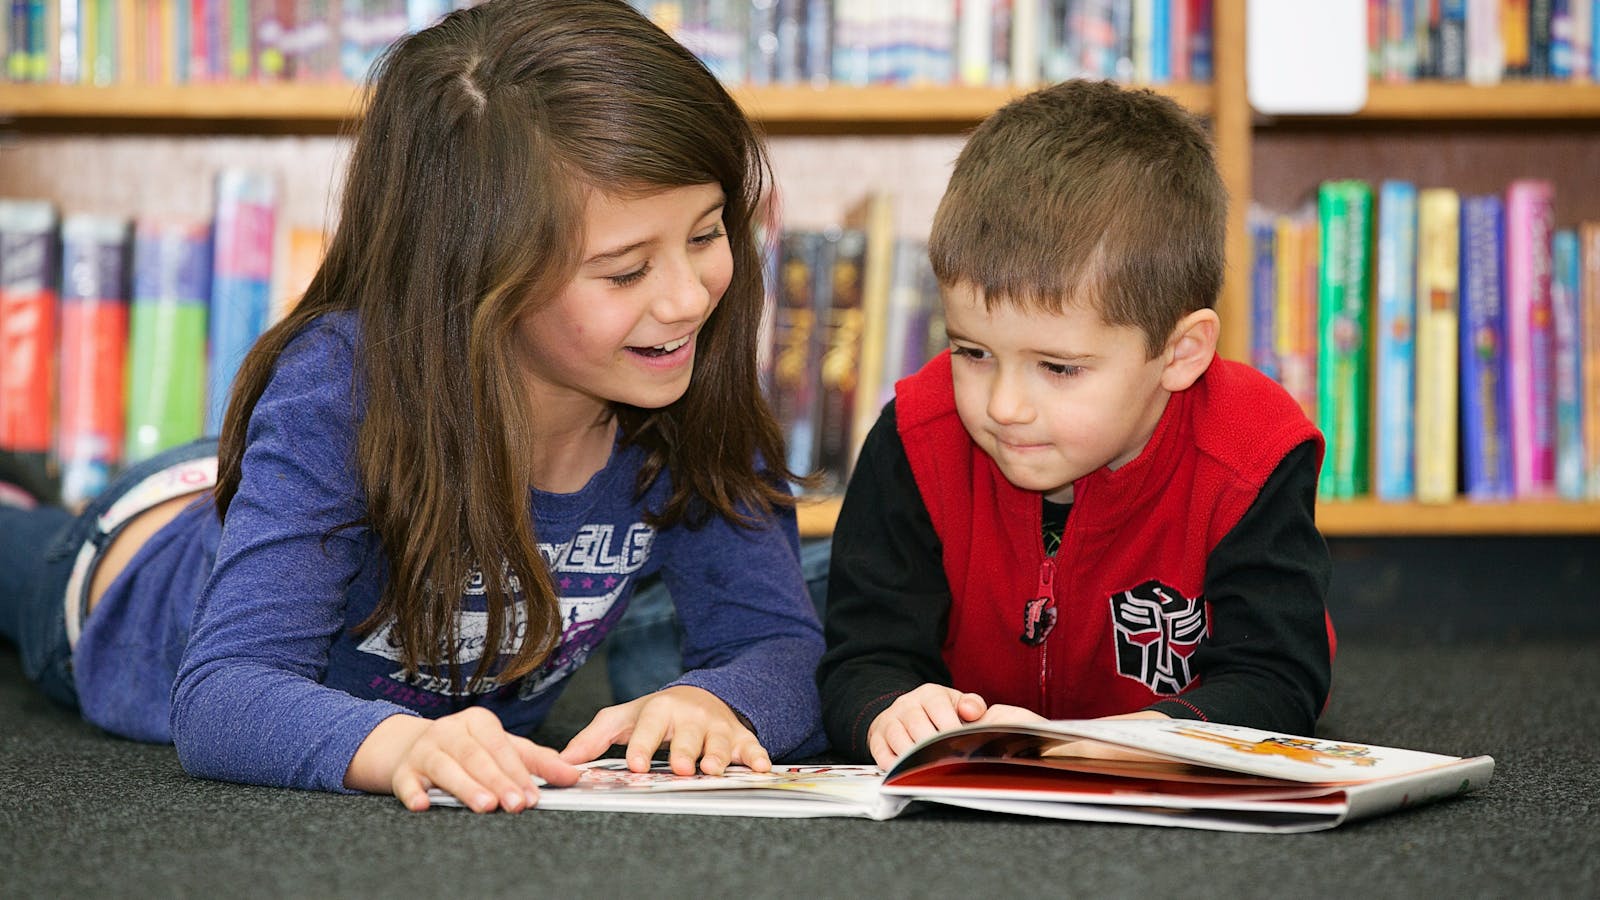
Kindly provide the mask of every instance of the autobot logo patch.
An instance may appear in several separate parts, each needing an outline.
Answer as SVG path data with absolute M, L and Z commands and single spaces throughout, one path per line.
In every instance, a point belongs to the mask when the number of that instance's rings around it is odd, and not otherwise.
M 1143 683 L 1156 694 L 1176 695 L 1194 680 L 1190 658 L 1209 630 L 1202 598 L 1186 598 L 1179 591 L 1152 579 L 1111 597 L 1111 610 L 1115 634 L 1118 674 Z

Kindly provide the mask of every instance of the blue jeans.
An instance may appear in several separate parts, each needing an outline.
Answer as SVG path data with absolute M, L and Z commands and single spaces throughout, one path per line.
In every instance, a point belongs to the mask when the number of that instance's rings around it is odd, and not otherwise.
M 216 454 L 216 440 L 206 439 L 170 449 L 125 469 L 76 516 L 64 509 L 46 506 L 27 511 L 0 506 L 0 633 L 17 646 L 24 673 L 47 697 L 75 709 L 78 704 L 71 668 L 71 653 L 66 630 L 65 593 L 75 560 L 86 542 L 94 540 L 100 554 L 117 534 L 99 535 L 96 522 L 115 502 L 149 476 L 178 463 Z M 80 602 L 88 600 L 86 587 Z
M 670 595 L 658 575 L 641 584 L 623 615 L 604 643 L 608 672 L 615 703 L 622 703 L 655 691 L 682 675 L 681 634 Z M 802 542 L 801 549 L 801 569 L 819 618 L 824 613 L 828 570 L 831 555 L 831 539 Z

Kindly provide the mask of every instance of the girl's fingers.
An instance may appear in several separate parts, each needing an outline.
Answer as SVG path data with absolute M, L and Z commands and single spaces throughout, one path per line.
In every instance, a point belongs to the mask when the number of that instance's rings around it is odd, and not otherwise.
M 675 775 L 691 775 L 695 773 L 697 762 L 702 761 L 704 751 L 707 745 L 707 731 L 703 723 L 697 722 L 678 722 L 673 726 L 670 740 L 669 763 Z M 708 769 L 704 769 L 709 774 L 718 774 Z
M 576 734 L 560 752 L 561 759 L 569 763 L 579 763 L 591 761 L 598 758 L 615 744 L 628 741 L 632 732 L 632 715 L 637 706 L 631 703 L 603 709 L 596 714 L 593 720 Z
M 395 774 L 392 791 L 396 798 L 409 810 L 419 812 L 427 810 L 431 806 L 428 794 L 428 786 L 418 775 L 415 770 L 408 767 L 403 767 Z
M 729 764 L 736 759 L 733 749 L 733 738 L 727 731 L 720 729 L 712 729 L 705 734 L 703 745 L 700 755 L 700 770 L 706 774 L 714 775 L 723 773 Z M 676 737 L 673 742 L 676 749 L 677 742 Z
M 537 744 L 525 738 L 515 737 L 511 740 L 520 754 L 525 765 L 533 777 L 551 785 L 567 786 L 576 782 L 581 775 L 581 770 L 561 757 L 554 749 Z M 537 789 L 533 788 L 530 796 L 537 797 Z
M 482 723 L 470 723 L 467 730 L 470 740 L 465 749 L 464 763 L 474 778 L 495 792 L 500 806 L 508 812 L 519 812 L 533 802 L 531 773 L 517 749 L 511 742 L 511 738 L 495 719 L 492 726 Z
M 628 770 L 638 773 L 648 771 L 653 756 L 670 733 L 668 717 L 664 709 L 665 704 L 648 704 L 640 708 L 638 719 L 634 723 L 631 736 L 628 740 L 625 755 Z M 679 774 L 692 774 L 692 767 L 690 772 Z
M 766 772 L 771 770 L 772 763 L 769 755 L 756 736 L 746 730 L 741 737 L 735 740 L 732 761 L 741 763 L 756 772 Z
M 450 755 L 441 751 L 433 755 L 422 776 L 433 785 L 449 793 L 474 812 L 485 813 L 493 811 L 499 805 L 495 794 L 488 788 L 474 779 L 460 763 Z

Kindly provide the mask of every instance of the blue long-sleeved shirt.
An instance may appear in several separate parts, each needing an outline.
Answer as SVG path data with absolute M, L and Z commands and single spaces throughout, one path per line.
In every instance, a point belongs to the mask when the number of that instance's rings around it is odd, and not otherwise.
M 364 495 L 352 463 L 360 406 L 355 384 L 357 327 L 352 314 L 328 315 L 290 342 L 251 418 L 240 486 L 223 525 L 206 503 L 183 513 L 152 539 L 103 597 L 84 629 L 73 661 L 85 716 L 108 730 L 145 740 L 174 740 L 184 767 L 195 775 L 242 782 L 338 790 L 357 747 L 380 721 L 396 713 L 440 716 L 474 704 L 489 708 L 511 731 L 527 733 L 543 720 L 565 683 L 620 617 L 638 579 L 659 571 L 671 592 L 683 630 L 686 674 L 676 683 L 704 687 L 748 719 L 775 758 L 820 750 L 819 707 L 813 676 L 823 641 L 799 568 L 793 512 L 776 514 L 765 528 L 748 531 L 717 518 L 704 527 L 657 530 L 642 522 L 645 509 L 659 508 L 670 486 L 665 476 L 639 501 L 632 494 L 643 451 L 618 445 L 606 466 L 575 494 L 532 493 L 535 533 L 560 598 L 563 632 L 560 646 L 539 670 L 510 684 L 491 683 L 473 697 L 438 670 L 407 677 L 385 626 L 363 636 L 353 630 L 376 606 L 386 567 L 376 535 L 364 527 L 332 529 L 361 517 Z M 486 616 L 480 589 L 468 584 L 460 612 L 458 660 L 469 673 L 480 656 Z

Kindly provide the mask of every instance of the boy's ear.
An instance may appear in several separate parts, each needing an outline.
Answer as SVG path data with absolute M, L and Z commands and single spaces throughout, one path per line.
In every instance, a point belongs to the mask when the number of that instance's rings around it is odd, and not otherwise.
M 1172 392 L 1187 389 L 1206 371 L 1215 355 L 1220 329 L 1219 317 L 1214 309 L 1201 309 L 1184 316 L 1175 327 L 1164 351 L 1165 361 L 1161 379 L 1162 388 Z

